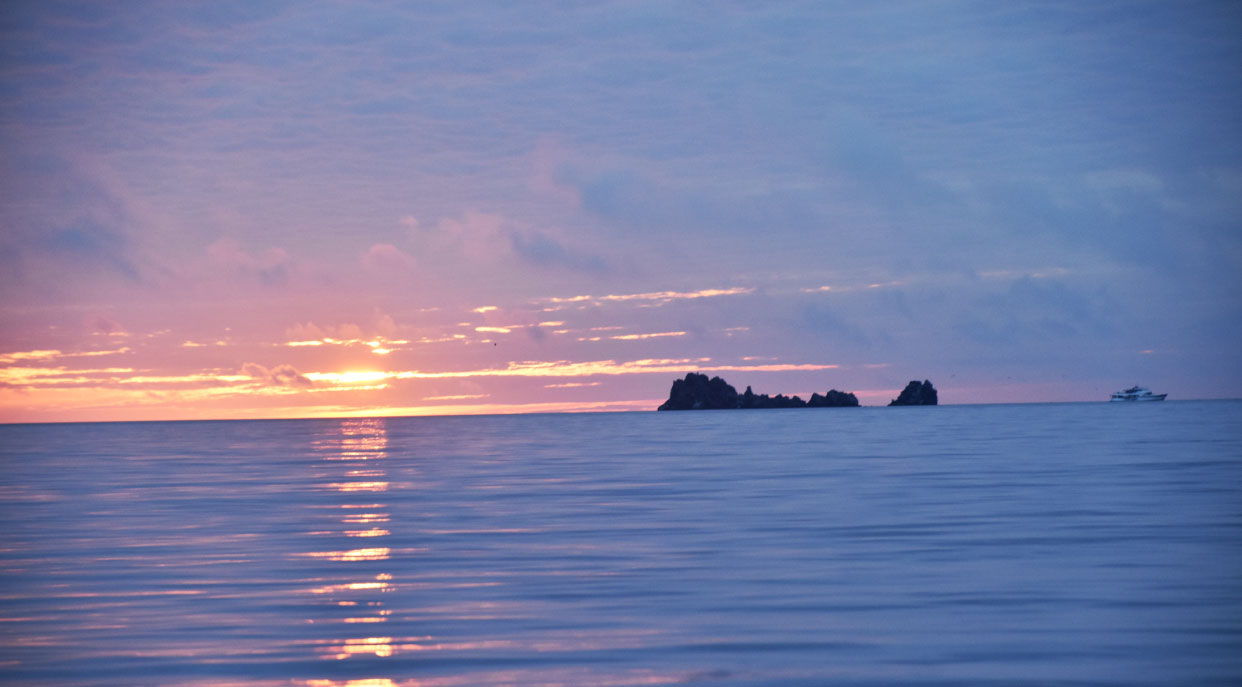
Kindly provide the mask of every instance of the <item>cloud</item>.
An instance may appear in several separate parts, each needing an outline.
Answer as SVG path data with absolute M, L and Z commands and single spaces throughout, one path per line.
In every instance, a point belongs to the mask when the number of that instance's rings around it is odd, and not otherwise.
M 459 260 L 494 263 L 516 260 L 518 264 L 543 270 L 556 269 L 598 276 L 608 275 L 612 269 L 608 261 L 598 253 L 576 246 L 546 229 L 542 229 L 505 215 L 470 209 L 455 217 L 445 217 L 429 227 L 412 216 L 405 216 L 401 222 L 406 228 L 414 252 L 420 256 L 436 256 L 435 262 L 424 259 L 424 264 L 432 265 Z
M 490 394 L 459 394 L 455 395 L 429 396 L 422 399 L 424 401 L 466 400 L 486 398 L 490 396 Z
M 119 355 L 131 352 L 132 348 L 126 347 L 117 349 L 95 350 L 88 351 L 66 352 L 56 349 L 45 349 L 26 351 L 19 351 L 0 355 L 0 365 L 7 365 L 18 361 L 35 360 L 55 360 L 63 358 L 95 357 Z
M 116 285 L 124 287 L 142 286 L 158 267 L 158 260 L 149 252 L 151 233 L 158 230 L 151 212 L 106 163 L 81 153 L 57 153 L 58 144 L 51 143 L 36 152 L 31 150 L 31 142 L 0 126 L 0 139 L 5 141 L 8 153 L 0 163 L 4 183 L 0 187 L 0 222 L 6 227 L 0 236 L 0 286 L 24 290 L 26 295 L 68 294 L 85 289 L 97 294 L 101 288 Z
M 318 340 L 330 335 L 330 333 L 311 322 L 305 323 L 297 323 L 286 329 L 285 335 L 290 339 L 297 341 Z
M 416 265 L 415 259 L 392 244 L 383 243 L 372 245 L 361 257 L 361 261 L 368 269 L 398 272 L 412 272 Z
M 630 302 L 656 304 L 662 304 L 682 300 L 693 300 L 731 296 L 752 294 L 757 290 L 753 287 L 731 287 L 729 288 L 710 288 L 693 291 L 668 291 L 610 294 L 600 296 L 582 295 L 538 299 L 533 303 L 538 304 L 546 303 L 555 306 L 562 306 L 574 304 L 583 305 L 599 305 L 605 303 L 617 303 Z
M 795 330 L 809 334 L 816 341 L 831 342 L 838 345 L 843 344 L 853 347 L 869 348 L 880 343 L 886 343 L 890 341 L 889 335 L 864 324 L 864 317 L 842 314 L 842 308 L 824 303 L 814 302 L 802 305 L 797 313 Z
M 542 268 L 562 268 L 597 275 L 605 275 L 612 270 L 605 259 L 598 255 L 570 248 L 561 242 L 542 232 L 531 230 L 526 231 L 510 230 L 507 235 L 514 253 L 529 264 Z
M 312 381 L 333 384 L 352 384 L 360 382 L 381 382 L 389 380 L 497 377 L 585 377 L 597 375 L 611 376 L 636 374 L 735 371 L 756 372 L 820 371 L 838 368 L 835 364 L 792 363 L 748 364 L 713 363 L 707 358 L 686 359 L 648 359 L 620 362 L 613 360 L 581 361 L 531 361 L 511 362 L 505 367 L 455 371 L 429 371 L 407 370 L 355 372 L 309 372 L 304 375 Z
M 273 386 L 303 388 L 310 387 L 314 384 L 308 377 L 303 375 L 290 365 L 282 364 L 270 369 L 255 363 L 245 363 L 241 368 L 241 373 Z
M 237 275 L 245 276 L 256 280 L 264 286 L 281 286 L 287 284 L 292 268 L 292 259 L 283 248 L 272 247 L 257 255 L 250 254 L 235 240 L 229 237 L 223 237 L 207 247 L 207 253 L 212 261 Z
M 59 358 L 65 355 L 61 350 L 47 349 L 43 350 L 21 351 L 4 354 L 0 354 L 0 364 L 7 365 L 20 361 L 33 360 L 47 360 Z
M 992 347 L 1003 346 L 1006 350 L 1060 348 L 1085 337 L 1102 341 L 1114 337 L 1117 320 L 1124 315 L 1122 306 L 1105 290 L 1097 289 L 1086 293 L 1061 281 L 1023 277 L 1010 282 L 1003 291 L 989 291 L 973 299 L 971 306 L 954 325 L 954 330 L 977 345 Z
M 108 336 L 124 337 L 129 335 L 121 324 L 111 319 L 101 316 L 89 317 L 86 323 L 86 328 L 93 333 Z
M 465 211 L 459 218 L 447 217 L 440 220 L 435 226 L 430 228 L 417 225 L 411 229 L 414 237 L 428 236 L 447 242 L 471 255 L 490 255 L 497 239 L 501 236 L 507 220 L 502 215 L 470 209 Z
M 742 236 L 758 231 L 785 233 L 804 230 L 827 221 L 821 210 L 822 192 L 817 183 L 801 178 L 786 180 L 766 180 L 761 184 L 739 183 L 728 178 L 713 177 L 707 169 L 698 170 L 699 176 L 670 180 L 661 178 L 652 167 L 640 167 L 636 164 L 595 171 L 567 165 L 562 170 L 560 181 L 577 192 L 584 209 L 614 229 L 646 237 L 661 236 L 665 239 L 727 235 Z
M 684 331 L 671 331 L 667 332 L 661 332 L 634 334 L 616 335 L 607 337 L 612 340 L 629 341 L 636 340 L 644 340 L 656 338 L 677 337 L 685 336 L 688 333 Z
M 396 337 L 402 329 L 391 316 L 377 310 L 371 325 L 364 326 L 348 322 L 335 325 L 318 325 L 312 322 L 297 323 L 285 329 L 285 346 L 319 346 L 328 344 L 344 346 L 368 346 L 373 348 L 406 344 L 408 341 Z
M 117 227 L 92 219 L 83 219 L 69 225 L 54 229 L 36 246 L 44 253 L 58 259 L 67 259 L 75 263 L 93 266 L 108 270 L 135 282 L 139 280 L 139 271 L 131 256 L 132 248 L 128 236 Z

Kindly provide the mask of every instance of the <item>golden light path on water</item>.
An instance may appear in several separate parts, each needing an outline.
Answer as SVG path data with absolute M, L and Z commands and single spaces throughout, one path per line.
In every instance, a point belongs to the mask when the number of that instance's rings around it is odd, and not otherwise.
M 385 421 L 381 419 L 358 419 L 341 421 L 338 452 L 325 454 L 325 461 L 334 470 L 343 470 L 339 481 L 328 482 L 323 488 L 340 493 L 344 499 L 340 505 L 340 534 L 351 539 L 361 539 L 378 544 L 391 535 L 390 530 L 374 526 L 364 529 L 356 529 L 362 524 L 388 523 L 391 517 L 382 498 L 390 490 L 384 463 L 388 455 L 388 444 Z M 393 575 L 389 572 L 371 573 L 359 574 L 347 582 L 312 588 L 310 592 L 330 604 L 350 611 L 340 621 L 347 625 L 371 626 L 387 622 L 393 611 L 384 607 L 383 595 L 392 590 Z M 341 640 L 326 642 L 316 650 L 323 657 L 340 660 L 361 654 L 386 657 L 394 655 L 393 638 L 381 636 L 345 636 Z M 347 564 L 391 560 L 391 547 L 375 545 L 345 550 L 311 551 L 305 556 Z M 314 680 L 312 684 L 332 684 Z
M 416 678 L 377 675 L 376 661 L 421 655 L 499 651 L 522 655 L 648 647 L 660 631 L 580 630 L 570 634 L 542 633 L 521 639 L 493 636 L 444 638 L 431 635 L 380 631 L 400 620 L 399 628 L 406 631 L 420 619 L 434 617 L 474 623 L 503 618 L 536 617 L 540 611 L 529 602 L 501 602 L 467 598 L 453 604 L 442 600 L 424 607 L 390 607 L 395 591 L 491 588 L 502 586 L 506 570 L 474 571 L 465 580 L 417 581 L 418 557 L 426 548 L 386 546 L 397 527 L 431 538 L 455 536 L 533 534 L 541 530 L 509 527 L 456 528 L 430 527 L 404 519 L 394 523 L 391 499 L 396 496 L 408 504 L 413 493 L 427 486 L 421 483 L 417 462 L 403 455 L 400 480 L 390 478 L 391 455 L 385 418 L 341 419 L 336 433 L 317 442 L 325 469 L 317 489 L 339 495 L 337 528 L 309 533 L 337 540 L 342 536 L 365 545 L 354 548 L 327 548 L 297 554 L 300 558 L 338 563 L 342 572 L 330 582 L 305 589 L 323 612 L 307 623 L 341 626 L 336 638 L 315 640 L 313 649 L 321 659 L 338 663 L 365 659 L 367 663 L 354 678 L 316 678 L 304 680 L 305 687 L 462 687 L 469 685 L 558 684 L 603 687 L 618 685 L 667 685 L 680 683 L 679 678 L 649 670 L 597 671 L 590 668 L 557 666 L 499 670 L 471 670 L 463 674 Z M 478 485 L 477 490 L 490 493 L 504 485 Z M 393 672 L 408 672 L 408 660 Z M 396 572 L 399 557 L 403 574 Z

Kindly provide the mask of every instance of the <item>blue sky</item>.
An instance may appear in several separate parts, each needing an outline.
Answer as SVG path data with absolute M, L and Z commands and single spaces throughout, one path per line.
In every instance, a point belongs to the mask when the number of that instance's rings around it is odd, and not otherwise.
M 856 390 L 865 403 L 885 402 L 911 378 L 932 379 L 946 402 L 1097 400 L 1136 381 L 1181 398 L 1237 397 L 1242 365 L 1242 8 L 1227 2 L 604 3 L 33 3 L 15 2 L 0 10 L 0 265 L 0 419 L 101 419 L 396 412 L 504 412 L 541 409 L 640 408 L 664 396 L 676 370 L 704 369 L 765 393 Z M 535 364 L 558 364 L 556 377 L 505 373 Z M 372 374 L 367 383 L 339 382 L 350 372 Z

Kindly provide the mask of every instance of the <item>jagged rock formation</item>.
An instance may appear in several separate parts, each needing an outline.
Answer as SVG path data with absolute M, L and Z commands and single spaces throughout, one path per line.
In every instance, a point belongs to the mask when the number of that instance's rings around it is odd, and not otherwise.
M 709 378 L 704 374 L 688 373 L 685 379 L 674 381 L 667 401 L 660 406 L 658 410 L 764 409 L 771 408 L 834 407 L 856 407 L 860 404 L 853 393 L 830 390 L 824 396 L 814 393 L 808 403 L 797 396 L 787 397 L 781 394 L 771 397 L 765 394 L 755 394 L 749 386 L 740 396 L 733 387 L 719 377 Z
M 817 393 L 813 393 L 807 404 L 808 407 L 856 407 L 860 405 L 857 398 L 853 393 L 838 391 L 834 389 L 830 389 L 825 396 L 821 396 Z
M 689 373 L 684 380 L 675 380 L 670 391 L 669 399 L 657 409 L 660 410 L 704 410 L 737 408 L 739 395 L 734 388 L 719 377 L 709 379 L 706 375 Z
M 898 398 L 891 401 L 889 406 L 904 406 L 937 405 L 938 401 L 937 392 L 930 381 L 925 380 L 921 383 L 914 379 L 903 389 Z

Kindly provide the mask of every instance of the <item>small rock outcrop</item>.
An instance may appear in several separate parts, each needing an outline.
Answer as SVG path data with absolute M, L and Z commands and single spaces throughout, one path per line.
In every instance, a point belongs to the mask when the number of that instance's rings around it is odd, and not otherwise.
M 891 401 L 889 406 L 915 406 L 938 405 L 938 393 L 930 381 L 925 380 L 921 382 L 914 380 L 909 382 L 897 398 Z
M 830 389 L 826 395 L 812 394 L 809 403 L 797 396 L 787 397 L 781 394 L 771 397 L 765 394 L 755 394 L 749 386 L 742 395 L 720 377 L 709 378 L 704 374 L 688 373 L 685 379 L 674 381 L 667 401 L 660 406 L 658 410 L 768 409 L 773 408 L 834 407 L 856 407 L 860 404 L 854 394 Z

